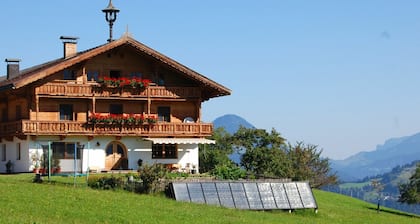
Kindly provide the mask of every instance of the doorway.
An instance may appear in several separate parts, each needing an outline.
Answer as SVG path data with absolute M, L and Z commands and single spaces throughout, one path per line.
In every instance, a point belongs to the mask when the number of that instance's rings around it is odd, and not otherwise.
M 126 170 L 128 169 L 128 165 L 127 150 L 123 144 L 122 143 L 117 141 L 113 141 L 108 144 L 106 148 L 105 169 L 108 170 Z

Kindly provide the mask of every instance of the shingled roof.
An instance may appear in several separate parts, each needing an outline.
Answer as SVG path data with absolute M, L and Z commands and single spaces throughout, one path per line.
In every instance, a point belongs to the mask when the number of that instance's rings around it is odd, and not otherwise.
M 0 81 L 0 90 L 9 87 L 16 89 L 21 88 L 27 85 L 70 67 L 76 64 L 90 59 L 98 55 L 109 51 L 113 49 L 124 45 L 128 45 L 158 61 L 179 72 L 203 86 L 208 93 L 207 97 L 209 98 L 227 95 L 231 95 L 231 90 L 216 82 L 183 65 L 176 61 L 164 55 L 141 43 L 128 35 L 125 35 L 119 39 L 76 54 L 71 57 L 57 59 L 20 71 L 19 75 L 11 79 Z

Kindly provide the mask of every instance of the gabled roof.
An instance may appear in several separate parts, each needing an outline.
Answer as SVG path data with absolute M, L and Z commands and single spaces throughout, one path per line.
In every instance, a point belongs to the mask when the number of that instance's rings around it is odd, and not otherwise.
M 229 95 L 231 94 L 231 90 L 202 75 L 170 58 L 158 52 L 134 39 L 128 35 L 125 35 L 119 39 L 76 54 L 77 55 L 71 57 L 58 59 L 20 71 L 20 75 L 8 80 L 0 81 L 0 87 L 11 86 L 16 89 L 20 88 L 58 72 L 74 65 L 90 59 L 96 56 L 109 51 L 113 49 L 124 45 L 128 45 L 162 63 L 182 73 L 187 77 L 200 83 L 208 92 L 208 97 L 210 98 L 220 96 Z

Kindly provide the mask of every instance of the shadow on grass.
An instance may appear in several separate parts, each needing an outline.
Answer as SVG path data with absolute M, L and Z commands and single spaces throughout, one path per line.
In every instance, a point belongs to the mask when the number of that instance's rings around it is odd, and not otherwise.
M 418 215 L 408 213 L 396 210 L 392 210 L 382 207 L 381 209 L 380 207 L 379 213 L 386 213 L 402 216 L 413 218 L 417 218 L 420 219 L 420 216 Z M 375 207 L 366 206 L 369 210 L 373 210 L 377 211 L 377 208 Z

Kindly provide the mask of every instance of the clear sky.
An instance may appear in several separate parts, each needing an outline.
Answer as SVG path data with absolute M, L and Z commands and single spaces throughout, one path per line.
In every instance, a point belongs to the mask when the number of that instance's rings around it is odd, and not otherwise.
M 301 1 L 297 0 L 222 0 L 201 1 L 193 0 L 113 0 L 114 6 L 121 10 L 114 27 L 114 37 L 119 38 L 127 29 L 139 41 L 233 90 L 232 96 L 211 99 L 203 104 L 204 121 L 211 121 L 224 114 L 238 114 L 257 127 L 268 129 L 274 128 L 292 143 L 299 141 L 317 145 L 323 149 L 323 155 L 335 159 L 342 159 L 359 151 L 372 150 L 388 138 L 411 135 L 420 131 L 420 1 L 396 0 Z M 58 37 L 63 35 L 80 37 L 77 50 L 85 50 L 105 43 L 108 38 L 108 26 L 101 11 L 108 5 L 108 0 L 75 0 L 69 1 L 49 0 L 35 1 L 13 0 L 2 0 L 0 18 L 2 22 L 0 40 L 0 59 L 21 58 L 21 69 L 62 57 L 62 44 Z M 0 74 L 6 75 L 6 62 L 0 68 Z

